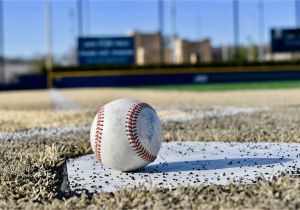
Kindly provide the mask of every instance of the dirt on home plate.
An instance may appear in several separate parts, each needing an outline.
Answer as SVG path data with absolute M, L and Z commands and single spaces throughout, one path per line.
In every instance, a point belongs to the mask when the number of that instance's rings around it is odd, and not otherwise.
M 54 135 L 29 135 L 33 129 L 41 129 L 62 128 L 66 126 L 75 126 L 89 125 L 98 107 L 113 99 L 122 97 L 138 99 L 149 103 L 158 109 L 162 116 L 182 113 L 187 114 L 220 113 L 224 110 L 228 110 L 245 108 L 257 110 L 253 112 L 243 112 L 232 114 L 212 114 L 190 120 L 167 120 L 163 122 L 164 134 L 164 141 L 228 141 L 251 142 L 289 142 L 300 143 L 300 89 L 276 90 L 201 92 L 166 91 L 134 89 L 69 89 L 58 91 L 63 95 L 78 105 L 82 110 L 55 110 L 47 90 L 41 91 L 33 91 L 0 93 L 0 138 L 2 133 L 14 133 L 28 131 L 29 137 L 18 139 L 0 139 L 0 154 L 2 158 L 0 162 L 0 209 L 95 209 L 125 209 L 132 208 L 143 209 L 147 208 L 164 209 L 170 208 L 177 209 L 300 209 L 300 177 L 296 175 L 292 177 L 284 175 L 269 182 L 262 180 L 258 180 L 257 184 L 243 184 L 178 187 L 174 189 L 143 188 L 125 189 L 112 193 L 100 193 L 75 195 L 71 192 L 63 195 L 60 190 L 62 180 L 63 166 L 66 159 L 92 153 L 91 147 L 89 143 L 89 133 L 88 129 Z

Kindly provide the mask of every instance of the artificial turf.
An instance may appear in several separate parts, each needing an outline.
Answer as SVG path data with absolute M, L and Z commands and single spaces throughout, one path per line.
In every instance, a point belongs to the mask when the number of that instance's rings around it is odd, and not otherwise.
M 34 136 L 18 140 L 0 140 L 0 209 L 127 209 L 131 208 L 140 209 L 250 209 L 300 209 L 300 171 L 293 177 L 283 176 L 272 181 L 257 180 L 257 184 L 235 185 L 231 184 L 226 186 L 214 185 L 195 187 L 179 187 L 175 189 L 140 188 L 130 189 L 124 189 L 114 193 L 102 193 L 88 194 L 84 193 L 78 196 L 73 194 L 63 194 L 60 190 L 62 178 L 62 168 L 67 159 L 91 153 L 92 151 L 89 141 L 89 132 L 85 131 L 81 133 L 69 133 L 54 137 Z M 92 111 L 62 111 L 52 110 L 47 98 L 39 106 L 38 99 L 34 100 L 35 106 L 31 107 L 28 100 L 36 98 L 35 94 L 16 93 L 12 95 L 0 94 L 1 99 L 16 98 L 20 101 L 14 100 L 11 107 L 9 100 L 0 104 L 0 132 L 16 131 L 40 128 L 62 127 L 66 125 L 86 124 L 90 122 L 99 103 L 104 103 L 104 97 L 109 93 L 114 93 L 113 97 L 129 95 L 133 97 L 144 97 L 166 107 L 168 102 L 170 108 L 174 108 L 174 103 L 186 110 L 194 111 L 202 108 L 200 103 L 206 102 L 205 106 L 214 106 L 218 103 L 223 105 L 252 106 L 264 107 L 263 111 L 249 114 L 217 117 L 209 117 L 198 121 L 184 122 L 167 122 L 163 123 L 164 135 L 164 141 L 232 141 L 255 142 L 259 141 L 300 143 L 300 105 L 299 90 L 234 92 L 220 93 L 184 93 L 184 101 L 180 103 L 180 94 L 176 93 L 170 94 L 166 92 L 160 96 L 157 91 L 150 92 L 126 90 L 90 90 L 76 90 L 65 92 L 75 99 L 84 107 L 93 107 Z

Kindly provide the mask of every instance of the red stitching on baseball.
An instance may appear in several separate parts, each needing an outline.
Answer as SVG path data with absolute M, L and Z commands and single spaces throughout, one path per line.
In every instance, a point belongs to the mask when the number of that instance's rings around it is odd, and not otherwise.
M 154 110 L 151 106 L 145 103 L 137 103 L 132 106 L 129 110 L 127 114 L 127 116 L 125 124 L 128 140 L 134 152 L 141 158 L 146 161 L 153 162 L 156 158 L 156 156 L 152 155 L 141 143 L 138 136 L 137 131 L 136 124 L 139 113 L 145 108 L 149 108 L 153 110 Z
M 103 106 L 99 108 L 98 112 L 97 123 L 95 137 L 95 148 L 96 160 L 101 161 L 101 148 L 102 134 L 104 122 L 104 108 Z

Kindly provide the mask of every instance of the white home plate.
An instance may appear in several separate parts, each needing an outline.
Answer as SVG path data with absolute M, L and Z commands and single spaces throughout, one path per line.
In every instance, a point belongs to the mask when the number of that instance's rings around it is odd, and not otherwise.
M 69 185 L 69 190 L 79 193 L 84 190 L 91 192 L 111 192 L 123 188 L 138 186 L 143 185 L 147 187 L 153 186 L 166 188 L 180 186 L 198 186 L 204 184 L 226 184 L 239 182 L 244 183 L 255 183 L 257 178 L 269 180 L 284 173 L 292 175 L 299 174 L 300 162 L 300 144 L 276 143 L 232 143 L 210 142 L 171 142 L 169 143 L 163 143 L 158 157 L 155 162 L 150 164 L 140 171 L 124 173 L 103 167 L 100 163 L 96 161 L 93 154 L 73 159 L 67 160 L 67 169 Z

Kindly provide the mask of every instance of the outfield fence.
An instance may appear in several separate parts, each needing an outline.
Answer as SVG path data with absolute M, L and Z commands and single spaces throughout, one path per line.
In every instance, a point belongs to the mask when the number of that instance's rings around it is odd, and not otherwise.
M 52 72 L 50 76 L 53 81 L 54 87 L 118 87 L 151 85 L 174 84 L 212 83 L 240 82 L 263 81 L 297 80 L 300 80 L 300 66 L 296 65 L 289 66 L 272 66 L 231 67 L 198 68 L 172 69 L 141 69 L 119 70 L 91 70 L 81 71 L 59 72 Z
M 128 69 L 118 70 L 114 69 L 108 70 L 89 70 L 87 69 L 83 71 L 56 71 L 48 72 L 45 74 L 19 75 L 15 83 L 7 85 L 0 85 L 0 90 L 27 89 L 41 89 L 54 87 L 59 88 L 86 87 L 123 87 L 153 85 L 176 84 L 193 84 L 243 82 L 268 81 L 300 80 L 300 65 L 286 65 L 282 66 L 251 66 L 217 67 L 180 68 L 160 69 Z

